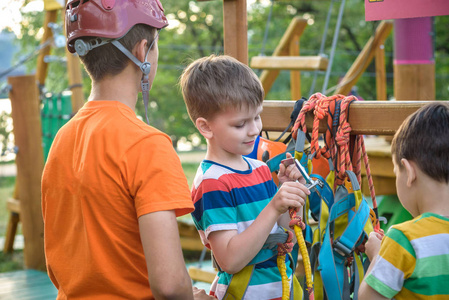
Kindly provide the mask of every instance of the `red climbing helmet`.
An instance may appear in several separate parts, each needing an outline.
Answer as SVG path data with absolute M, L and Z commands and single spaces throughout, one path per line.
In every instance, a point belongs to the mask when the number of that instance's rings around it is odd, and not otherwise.
M 159 0 L 69 0 L 66 6 L 66 21 L 67 45 L 68 49 L 71 53 L 75 52 L 74 43 L 76 39 L 87 36 L 116 39 L 124 36 L 135 24 L 145 24 L 160 29 L 168 26 L 168 22 L 164 14 L 164 10 Z

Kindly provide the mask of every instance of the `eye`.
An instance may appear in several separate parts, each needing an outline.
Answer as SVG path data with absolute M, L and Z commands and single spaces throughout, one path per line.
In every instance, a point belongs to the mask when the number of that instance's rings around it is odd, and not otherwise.
M 245 122 L 241 122 L 243 123 L 240 123 L 234 126 L 237 128 L 243 128 L 245 124 Z
M 259 120 L 260 119 L 260 115 L 257 115 L 255 118 L 255 120 Z

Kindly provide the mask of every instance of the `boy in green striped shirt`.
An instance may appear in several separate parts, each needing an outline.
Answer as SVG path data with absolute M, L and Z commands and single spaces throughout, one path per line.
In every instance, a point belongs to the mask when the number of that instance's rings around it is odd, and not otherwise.
M 366 245 L 366 253 L 370 259 L 371 264 L 359 290 L 358 299 L 449 299 L 449 105 L 440 103 L 430 103 L 417 111 L 406 119 L 397 132 L 392 142 L 391 148 L 398 196 L 402 204 L 413 216 L 413 220 L 392 226 L 383 238 L 376 233 L 372 232 Z

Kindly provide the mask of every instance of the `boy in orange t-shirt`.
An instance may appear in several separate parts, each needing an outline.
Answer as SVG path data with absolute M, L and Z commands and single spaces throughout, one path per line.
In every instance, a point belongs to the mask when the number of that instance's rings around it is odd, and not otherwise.
M 181 249 L 176 217 L 190 212 L 194 209 L 190 199 L 189 188 L 178 158 L 167 135 L 137 119 L 134 111 L 138 93 L 141 89 L 146 108 L 148 103 L 148 93 L 156 73 L 158 56 L 158 31 L 168 25 L 162 6 L 158 0 L 77 1 L 69 0 L 66 7 L 66 26 L 69 52 L 78 52 L 92 80 L 92 89 L 87 103 L 58 133 L 51 148 L 42 178 L 42 204 L 44 223 L 45 252 L 49 277 L 58 289 L 58 299 L 195 299 L 210 299 L 202 290 L 193 290 L 185 265 Z

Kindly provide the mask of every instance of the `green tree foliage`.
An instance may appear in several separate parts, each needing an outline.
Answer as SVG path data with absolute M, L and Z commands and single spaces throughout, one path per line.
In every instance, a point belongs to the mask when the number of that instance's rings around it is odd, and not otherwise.
M 171 136 L 175 144 L 183 136 L 190 141 L 197 132 L 187 114 L 178 85 L 178 80 L 184 67 L 194 59 L 214 53 L 223 54 L 223 1 L 164 0 L 163 2 L 170 26 L 161 31 L 159 42 L 159 55 L 158 72 L 150 94 L 150 123 Z M 294 16 L 306 18 L 309 24 L 300 40 L 301 55 L 318 55 L 325 26 L 326 18 L 331 1 L 278 1 L 256 0 L 248 10 L 248 28 L 249 58 L 258 55 L 271 55 Z M 346 0 L 343 17 L 330 78 L 328 89 L 336 86 L 347 71 L 376 28 L 379 22 L 364 22 L 364 0 Z M 449 37 L 447 30 L 449 23 L 449 16 L 437 16 L 435 20 L 436 93 L 436 99 L 449 99 L 448 77 L 449 69 Z M 22 25 L 22 38 L 18 41 L 21 47 L 20 56 L 31 52 L 39 45 L 43 30 L 44 12 L 24 14 Z M 48 91 L 59 92 L 68 87 L 65 63 L 50 63 L 46 86 Z M 371 64 L 357 84 L 357 93 L 365 99 L 376 99 L 374 64 Z M 290 99 L 290 87 L 289 72 L 283 70 L 273 86 L 272 90 L 266 95 L 266 99 Z M 393 32 L 385 43 L 388 94 L 388 98 L 393 98 Z M 311 92 L 322 92 L 324 72 L 318 73 L 315 89 L 311 91 L 314 72 L 301 72 L 301 83 L 302 95 L 308 97 Z M 329 56 L 341 1 L 335 1 L 332 9 L 328 32 L 325 41 L 324 54 Z M 84 89 L 87 97 L 90 88 L 90 79 L 84 74 Z M 52 49 L 52 55 L 65 56 L 64 48 Z M 143 117 L 144 113 L 142 101 L 138 101 L 137 113 Z M 36 59 L 28 63 L 29 71 L 36 67 Z M 265 31 L 268 37 L 264 43 Z M 58 24 L 62 25 L 62 20 L 58 19 Z M 336 91 L 332 90 L 327 93 L 332 94 Z M 268 23 L 271 8 L 271 18 Z

